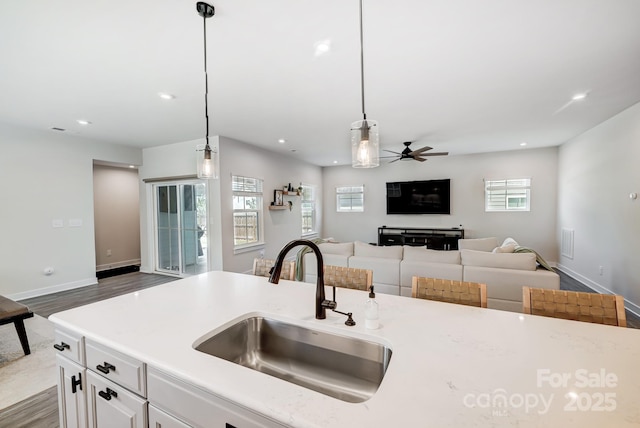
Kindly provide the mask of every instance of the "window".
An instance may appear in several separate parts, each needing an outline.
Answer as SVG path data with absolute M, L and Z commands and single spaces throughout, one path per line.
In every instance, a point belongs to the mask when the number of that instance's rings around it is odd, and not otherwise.
M 302 231 L 302 236 L 314 234 L 317 232 L 316 227 L 316 210 L 315 187 L 310 185 L 301 184 L 302 188 L 301 201 Z
M 489 212 L 498 211 L 530 211 L 530 184 L 531 180 L 527 177 L 522 179 L 512 179 L 490 180 L 485 180 L 485 211 Z
M 364 185 L 360 185 L 358 186 L 340 186 L 336 188 L 336 202 L 337 212 L 364 212 Z
M 234 243 L 235 249 L 262 243 L 263 239 L 262 234 L 263 198 L 263 187 L 262 180 L 254 178 L 238 176 L 232 176 L 233 208 L 234 236 Z

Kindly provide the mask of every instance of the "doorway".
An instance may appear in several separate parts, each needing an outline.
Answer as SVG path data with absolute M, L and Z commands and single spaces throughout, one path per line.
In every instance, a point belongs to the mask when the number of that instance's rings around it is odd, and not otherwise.
M 184 276 L 200 274 L 209 270 L 208 266 L 207 189 L 206 182 L 194 180 L 192 181 L 170 182 L 154 184 L 154 189 L 155 259 L 155 268 L 157 272 Z

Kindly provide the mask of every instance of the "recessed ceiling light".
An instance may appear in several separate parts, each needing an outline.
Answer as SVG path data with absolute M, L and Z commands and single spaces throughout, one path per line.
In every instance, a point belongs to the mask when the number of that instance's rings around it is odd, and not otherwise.
M 522 142 L 521 141 L 520 146 L 527 146 L 527 142 Z
M 279 140 L 278 138 L 278 143 L 283 144 L 287 141 L 286 140 L 282 138 L 280 138 Z
M 333 164 L 337 164 L 338 162 L 339 161 L 335 160 L 334 159 Z
M 135 165 L 129 165 L 129 168 L 133 169 L 134 167 L 135 169 Z
M 328 40 L 325 40 L 319 41 L 314 44 L 314 55 L 316 56 L 320 56 L 325 54 L 329 52 L 331 48 L 331 41 L 327 39 Z
M 158 95 L 159 97 L 165 100 L 172 100 L 176 98 L 174 95 L 167 93 L 159 92 Z
M 587 93 L 578 93 L 574 95 L 573 94 L 572 100 L 576 101 L 585 99 L 587 97 Z
M 81 125 L 89 125 L 92 123 L 89 121 L 80 119 L 76 121 L 78 122 L 77 123 Z

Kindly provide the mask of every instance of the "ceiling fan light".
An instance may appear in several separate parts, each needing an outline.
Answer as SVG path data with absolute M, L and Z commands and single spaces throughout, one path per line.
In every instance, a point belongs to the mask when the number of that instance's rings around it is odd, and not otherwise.
M 373 168 L 379 166 L 379 130 L 377 121 L 373 120 L 360 120 L 353 123 L 351 127 L 352 164 L 353 168 Z

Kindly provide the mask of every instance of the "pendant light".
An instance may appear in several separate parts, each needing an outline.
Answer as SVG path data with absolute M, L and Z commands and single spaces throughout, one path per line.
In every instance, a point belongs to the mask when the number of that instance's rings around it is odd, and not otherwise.
M 209 143 L 209 128 L 208 105 L 208 77 L 207 73 L 206 20 L 214 15 L 215 11 L 214 7 L 204 2 L 197 2 L 197 11 L 199 15 L 203 17 L 204 31 L 204 62 L 205 84 L 205 111 L 206 133 L 206 143 L 203 148 L 201 145 L 196 148 L 196 152 L 204 152 L 203 156 L 197 155 L 197 174 L 198 178 L 207 179 L 218 179 L 218 171 L 217 152 L 216 148 L 212 149 Z
M 364 80 L 363 25 L 363 1 L 359 0 L 359 6 L 360 42 L 360 59 L 361 65 L 360 69 L 361 77 L 361 95 L 363 119 L 352 123 L 351 128 L 352 163 L 352 167 L 357 168 L 371 168 L 379 166 L 379 130 L 377 121 L 367 119 L 365 109 Z

